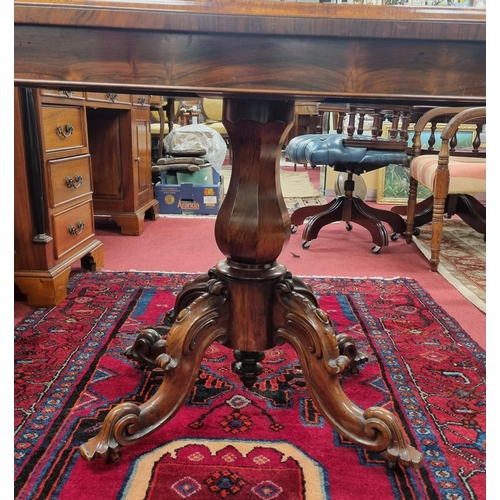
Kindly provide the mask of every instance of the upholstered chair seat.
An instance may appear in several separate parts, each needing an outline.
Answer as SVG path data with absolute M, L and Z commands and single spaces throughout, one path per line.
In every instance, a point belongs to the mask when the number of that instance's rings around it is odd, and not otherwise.
M 372 253 L 378 253 L 383 246 L 387 246 L 389 241 L 387 230 L 382 221 L 390 225 L 393 231 L 390 239 L 395 239 L 405 230 L 404 221 L 401 217 L 389 211 L 381 210 L 370 207 L 354 195 L 354 183 L 353 176 L 374 170 L 392 164 L 409 165 L 409 158 L 405 151 L 388 149 L 371 149 L 362 145 L 366 143 L 366 136 L 354 136 L 350 138 L 351 142 L 359 139 L 360 147 L 346 146 L 348 134 L 309 134 L 293 138 L 286 147 L 285 154 L 293 163 L 308 164 L 313 166 L 322 165 L 327 165 L 339 172 L 346 172 L 350 177 L 344 184 L 344 194 L 337 197 L 333 204 L 329 204 L 321 209 L 318 214 L 310 214 L 311 207 L 305 207 L 292 215 L 292 231 L 296 231 L 295 224 L 303 222 L 305 216 L 313 215 L 306 224 L 303 234 L 303 248 L 309 248 L 311 239 L 316 238 L 320 228 L 329 223 L 341 220 L 345 221 L 347 230 L 352 230 L 352 223 L 358 224 L 369 230 L 375 245 L 372 249 Z M 379 137 L 377 144 L 379 148 L 383 148 L 384 143 L 390 149 L 391 141 Z
M 477 194 L 486 192 L 486 158 L 472 158 L 450 157 L 448 167 L 450 178 L 448 190 L 448 194 Z M 433 155 L 419 156 L 412 161 L 410 167 L 410 176 L 432 191 L 435 182 L 438 159 L 438 155 Z
M 457 215 L 474 229 L 482 234 L 486 235 L 486 208 L 474 195 L 486 192 L 486 151 L 481 145 L 481 132 L 486 120 L 486 107 L 464 108 L 443 108 L 430 109 L 416 122 L 410 167 L 410 180 L 408 204 L 405 210 L 407 214 L 406 227 L 406 242 L 411 243 L 414 237 L 418 237 L 420 233 L 419 227 L 432 222 L 430 267 L 433 272 L 438 270 L 444 219 Z M 432 134 L 440 122 L 447 123 L 440 135 L 441 146 L 438 152 L 424 148 L 422 144 L 422 132 L 430 122 Z M 456 135 L 460 126 L 466 124 L 475 127 L 475 135 L 472 141 L 472 148 L 456 149 Z M 417 189 L 420 184 L 431 190 L 433 195 L 417 204 Z M 393 211 L 403 213 L 394 206 Z
M 307 163 L 311 165 L 327 165 L 339 171 L 348 172 L 358 175 L 392 164 L 401 164 L 409 167 L 409 156 L 403 151 L 391 150 L 389 139 L 379 138 L 377 142 L 380 148 L 386 142 L 388 149 L 370 149 L 366 147 L 354 147 L 344 145 L 345 141 L 348 137 L 347 134 L 310 134 L 296 137 L 291 140 L 285 151 L 286 156 L 292 161 L 299 163 Z M 355 136 L 350 139 L 366 142 L 366 136 Z

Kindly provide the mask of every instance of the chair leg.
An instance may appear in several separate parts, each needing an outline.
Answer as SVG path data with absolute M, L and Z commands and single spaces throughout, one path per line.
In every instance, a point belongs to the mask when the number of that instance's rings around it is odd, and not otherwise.
M 448 195 L 446 209 L 446 213 L 450 216 L 456 214 L 471 227 L 481 234 L 486 234 L 486 207 L 480 203 L 477 199 L 470 195 L 464 194 L 460 194 L 456 195 Z M 450 208 L 450 203 L 453 198 L 453 209 Z
M 298 226 L 302 225 L 306 218 L 325 212 L 329 211 L 331 207 L 335 206 L 336 198 L 328 203 L 323 205 L 313 205 L 299 208 L 293 212 L 290 219 L 293 226 Z
M 444 219 L 446 199 L 439 199 L 436 197 L 434 201 L 434 205 L 432 218 L 431 241 L 431 256 L 430 261 L 431 271 L 437 272 L 439 264 L 439 259 Z
M 383 222 L 387 223 L 397 235 L 404 233 L 406 228 L 404 220 L 400 215 L 387 210 L 382 210 L 371 207 L 362 200 L 353 196 L 354 184 L 351 173 L 344 184 L 345 195 L 339 196 L 329 203 L 321 207 L 304 207 L 294 212 L 291 218 L 292 227 L 302 223 L 306 218 L 310 217 L 304 228 L 302 238 L 304 248 L 308 248 L 310 241 L 316 238 L 322 227 L 333 222 L 345 221 L 349 229 L 350 223 L 355 223 L 367 229 L 372 236 L 372 240 L 375 245 L 371 252 L 378 253 L 383 246 L 387 246 L 389 242 L 388 234 Z
M 474 229 L 481 234 L 486 234 L 486 207 L 479 202 L 475 197 L 467 194 L 449 194 L 446 200 L 445 211 L 448 217 L 457 215 L 465 222 Z M 434 200 L 434 196 L 431 196 L 416 204 L 414 220 L 414 230 L 432 221 L 432 216 Z M 399 206 L 390 210 L 405 216 L 408 210 L 407 207 Z
M 409 193 L 406 224 L 406 241 L 409 245 L 412 241 L 414 226 L 415 215 L 417 194 L 418 181 L 410 176 Z
M 416 203 L 415 209 L 414 226 L 415 228 L 424 225 L 432 220 L 432 216 L 433 196 L 431 195 L 423 201 Z M 406 216 L 408 212 L 408 205 L 402 206 L 395 206 L 391 208 L 391 212 L 397 213 L 402 216 Z
M 302 238 L 304 242 L 303 247 L 305 243 L 317 238 L 319 232 L 325 225 L 343 220 L 343 215 L 344 205 L 346 201 L 346 196 L 339 196 L 327 205 L 327 209 L 311 217 L 305 226 L 303 231 Z
M 372 251 L 377 254 L 381 247 L 388 245 L 389 240 L 386 228 L 378 217 L 371 213 L 371 208 L 358 198 L 347 196 L 340 196 L 335 199 L 335 203 L 328 210 L 314 216 L 308 221 L 304 228 L 302 238 L 304 241 L 303 247 L 307 248 L 309 242 L 317 237 L 319 232 L 324 226 L 333 222 L 344 221 L 347 223 L 354 223 L 363 227 L 369 231 L 372 236 L 372 240 L 378 249 Z
M 355 204 L 363 208 L 363 213 L 367 213 L 376 218 L 382 221 L 387 223 L 392 229 L 394 233 L 405 234 L 406 224 L 403 218 L 398 214 L 392 211 L 380 209 L 375 208 L 368 205 L 360 199 L 356 198 Z
M 351 221 L 367 229 L 371 234 L 373 243 L 378 247 L 378 250 L 372 249 L 377 254 L 380 248 L 389 244 L 389 240 L 386 228 L 385 227 L 379 217 L 373 213 L 371 207 L 368 207 L 363 201 L 358 198 L 352 198 L 352 205 Z

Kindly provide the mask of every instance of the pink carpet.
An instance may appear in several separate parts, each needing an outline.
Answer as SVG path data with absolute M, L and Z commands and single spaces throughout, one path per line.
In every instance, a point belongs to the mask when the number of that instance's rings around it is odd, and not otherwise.
M 486 349 L 486 316 L 466 299 L 438 273 L 431 272 L 427 260 L 413 243 L 409 245 L 401 238 L 387 246 L 377 255 L 371 254 L 372 242 L 369 232 L 358 226 L 348 233 L 343 223 L 329 225 L 323 228 L 308 250 L 302 249 L 301 228 L 290 239 L 279 259 L 293 274 L 303 276 L 372 277 L 407 277 L 415 279 L 449 315 L 459 322 L 461 326 L 482 348 Z M 104 270 L 115 271 L 137 270 L 142 271 L 205 272 L 225 257 L 217 247 L 214 237 L 215 218 L 161 218 L 156 221 L 145 220 L 144 231 L 141 236 L 122 236 L 114 222 L 103 220 L 97 223 L 96 235 L 104 243 Z M 19 300 L 15 305 L 15 323 L 32 309 Z M 319 181 L 319 169 L 307 169 L 314 185 Z M 298 165 L 297 170 L 304 168 Z
M 415 279 L 447 313 L 456 319 L 469 335 L 485 349 L 486 343 L 486 315 L 476 308 L 439 274 L 430 271 L 428 262 L 414 244 L 407 245 L 402 237 L 385 248 L 377 256 L 371 253 L 372 243 L 370 235 L 365 229 L 356 227 L 350 232 L 346 231 L 343 224 L 332 224 L 322 229 L 317 239 L 312 241 L 310 249 L 302 250 L 301 229 L 291 237 L 279 259 L 293 274 L 303 276 L 378 277 L 409 277 Z M 192 218 L 161 218 L 156 221 L 145 221 L 145 229 L 141 237 L 121 236 L 115 225 L 101 223 L 96 235 L 105 245 L 104 269 L 112 271 L 137 270 L 142 271 L 205 272 L 224 257 L 216 245 L 214 237 L 214 219 Z

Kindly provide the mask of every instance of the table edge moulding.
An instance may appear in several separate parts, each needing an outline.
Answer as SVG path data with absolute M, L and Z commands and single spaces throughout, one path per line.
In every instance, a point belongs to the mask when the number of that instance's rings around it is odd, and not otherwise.
M 217 1 L 126 2 L 44 0 L 15 2 L 15 86 L 62 88 L 75 91 L 143 93 L 173 97 L 223 97 L 223 122 L 232 145 L 233 169 L 230 184 L 215 224 L 215 240 L 225 258 L 183 287 L 169 316 L 172 328 L 165 339 L 151 327 L 139 332 L 136 342 L 126 350 L 126 355 L 141 364 L 163 368 L 163 384 L 145 404 L 121 403 L 108 412 L 99 433 L 79 448 L 85 460 L 100 458 L 119 460 L 123 448 L 144 438 L 172 419 L 184 403 L 194 383 L 205 352 L 212 342 L 218 341 L 234 350 L 234 369 L 246 387 L 251 387 L 259 376 L 265 351 L 286 341 L 296 350 L 313 402 L 329 424 L 349 441 L 367 450 L 380 453 L 390 467 L 420 467 L 423 457 L 410 441 L 411 418 L 403 422 L 391 412 L 380 407 L 360 408 L 345 396 L 339 380 L 344 371 L 358 372 L 366 358 L 349 335 L 334 331 L 327 314 L 320 309 L 311 287 L 277 261 L 290 236 L 290 218 L 279 187 L 279 157 L 281 146 L 293 124 L 295 100 L 418 105 L 486 105 L 486 23 L 485 10 L 417 8 L 277 2 Z

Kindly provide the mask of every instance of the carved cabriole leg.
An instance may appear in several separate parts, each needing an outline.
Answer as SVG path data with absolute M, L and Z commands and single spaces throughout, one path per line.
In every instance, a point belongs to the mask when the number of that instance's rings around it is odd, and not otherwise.
M 196 299 L 185 309 L 180 312 L 170 331 L 164 351 L 156 360 L 157 365 L 165 370 L 163 382 L 153 397 L 141 405 L 130 403 L 119 404 L 107 414 L 99 434 L 79 447 L 81 456 L 88 461 L 98 458 L 106 458 L 113 461 L 119 460 L 121 446 L 135 443 L 153 432 L 171 420 L 184 403 L 194 384 L 206 349 L 216 340 L 223 343 L 227 340 L 228 330 L 228 314 L 226 289 L 223 283 L 214 280 L 209 284 L 210 292 L 202 295 Z
M 124 354 L 130 359 L 134 360 L 139 363 L 141 367 L 150 366 L 156 366 L 156 360 L 159 355 L 165 352 L 166 342 L 162 335 L 152 328 L 145 328 L 139 332 L 134 344 L 126 348 Z M 180 312 L 184 309 L 197 298 L 209 291 L 209 281 L 216 278 L 215 269 L 211 269 L 208 273 L 202 274 L 197 277 L 186 284 L 176 298 L 175 305 L 166 315 L 169 324 L 173 325 Z
M 236 361 L 233 366 L 246 386 L 250 386 L 258 376 L 262 352 L 284 341 L 289 342 L 298 353 L 312 397 L 328 422 L 347 438 L 367 449 L 381 452 L 390 465 L 418 466 L 422 457 L 406 443 L 396 418 L 389 412 L 380 408 L 372 408 L 364 412 L 349 401 L 340 388 L 338 376 L 347 369 L 354 371 L 365 358 L 357 352 L 350 336 L 343 335 L 336 336 L 326 313 L 321 310 L 310 286 L 294 277 L 276 260 L 290 237 L 290 219 L 280 189 L 279 156 L 282 142 L 291 126 L 294 114 L 294 102 L 288 101 L 225 99 L 223 122 L 229 135 L 233 150 L 233 171 L 229 188 L 215 225 L 215 236 L 218 247 L 227 256 L 216 267 L 187 284 L 179 295 L 169 318 L 173 323 L 167 340 L 151 329 L 144 330 L 129 354 L 134 359 L 161 367 L 165 370 L 163 383 L 153 397 L 142 405 L 127 403 L 118 405 L 106 416 L 100 433 L 79 448 L 86 461 L 98 457 L 118 460 L 121 446 L 136 442 L 153 432 L 171 419 L 181 407 L 193 386 L 206 349 L 215 340 L 236 351 Z
M 308 389 L 317 408 L 330 425 L 347 439 L 367 450 L 381 453 L 391 468 L 399 464 L 403 466 L 417 468 L 421 466 L 422 456 L 419 452 L 407 443 L 399 422 L 393 413 L 379 407 L 372 407 L 364 411 L 348 399 L 342 390 L 339 381 L 339 376 L 349 365 L 350 361 L 347 356 L 340 355 L 336 337 L 326 313 L 319 309 L 309 300 L 301 294 L 296 292 L 292 280 L 283 280 L 276 288 L 276 299 L 273 318 L 275 330 L 274 339 L 277 344 L 286 342 L 292 345 L 298 355 Z
M 337 341 L 340 354 L 348 357 L 350 362 L 346 369 L 352 373 L 359 373 L 359 365 L 368 361 L 368 357 L 363 353 L 357 350 L 354 341 L 350 335 L 346 334 L 336 334 Z M 319 304 L 317 299 L 311 286 L 298 277 L 294 277 L 289 272 L 286 276 L 287 280 L 292 280 L 293 286 L 293 290 L 304 298 L 309 300 L 314 307 L 319 308 Z
M 201 274 L 186 284 L 176 298 L 175 306 L 166 314 L 171 325 L 174 323 L 176 318 L 181 310 L 188 306 L 191 302 L 204 293 L 208 292 L 208 283 L 210 279 L 216 278 L 213 267 L 208 273 Z

